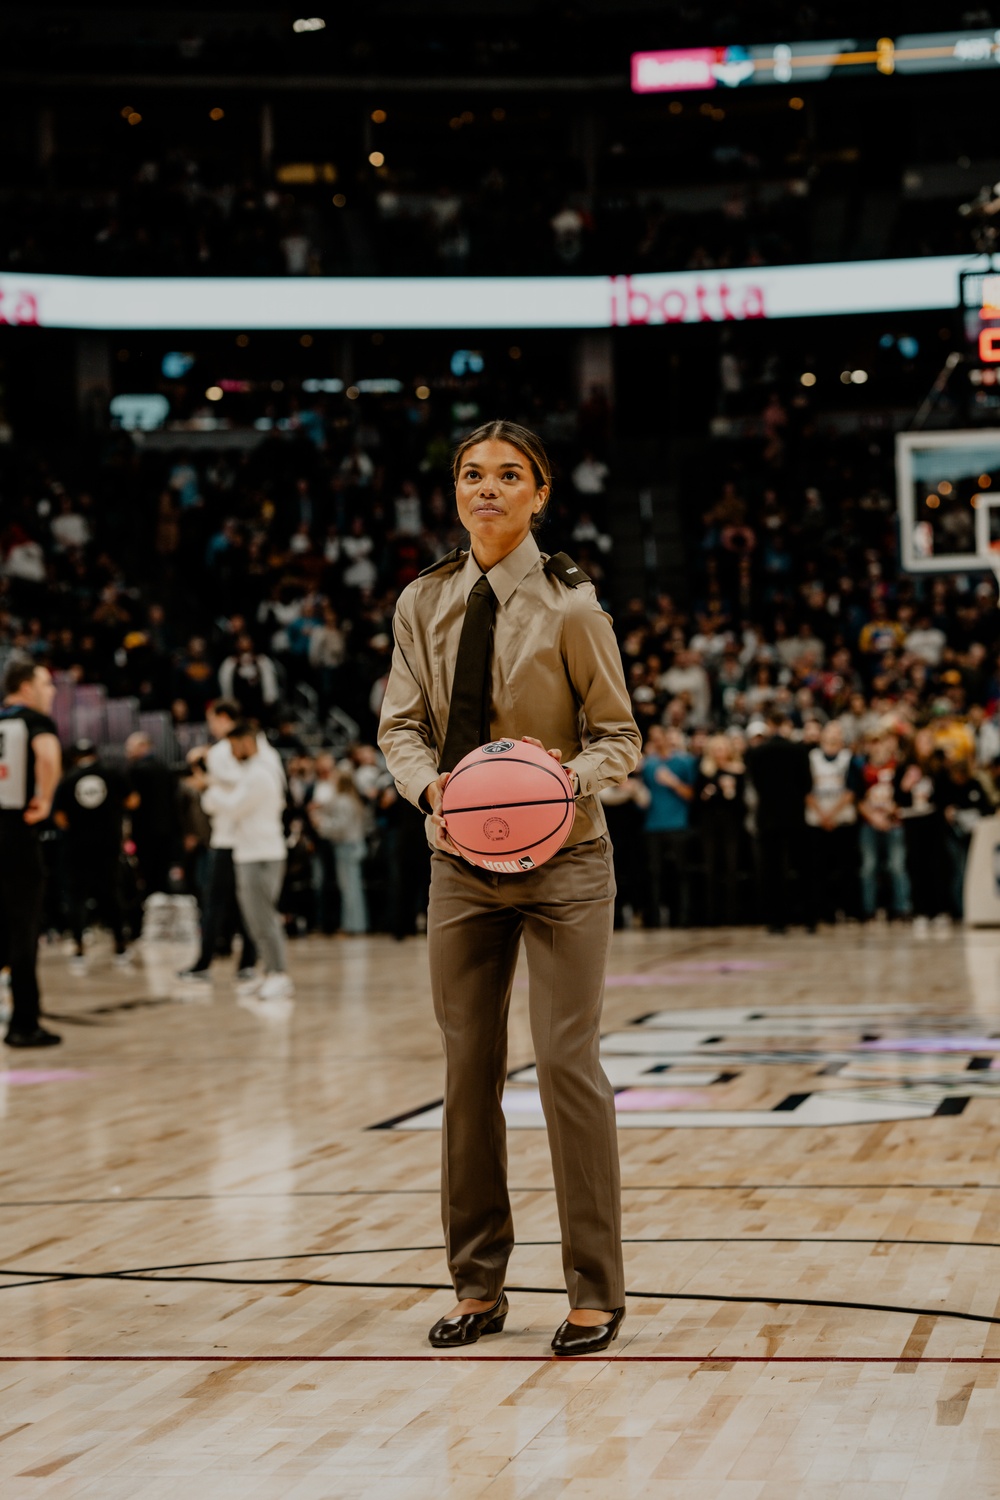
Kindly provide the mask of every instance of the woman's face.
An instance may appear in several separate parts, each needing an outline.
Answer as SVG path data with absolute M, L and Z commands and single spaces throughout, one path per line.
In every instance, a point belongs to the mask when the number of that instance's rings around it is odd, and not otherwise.
M 543 509 L 548 493 L 547 486 L 536 487 L 531 465 L 526 455 L 507 441 L 492 439 L 473 445 L 463 455 L 456 486 L 456 501 L 460 519 L 481 551 L 497 560 L 515 549 L 530 531 L 533 517 Z

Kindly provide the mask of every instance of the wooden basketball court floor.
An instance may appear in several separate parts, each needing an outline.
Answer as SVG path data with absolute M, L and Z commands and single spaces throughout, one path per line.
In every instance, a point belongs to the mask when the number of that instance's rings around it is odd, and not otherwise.
M 66 1042 L 49 1053 L 7 1053 L 0 1063 L 0 1495 L 135 1500 L 374 1497 L 378 1500 L 610 1500 L 627 1495 L 682 1500 L 915 1500 L 969 1491 L 1000 1497 L 1000 932 L 959 930 L 920 938 L 887 926 L 775 937 L 751 930 L 616 934 L 605 1015 L 605 1062 L 618 1092 L 629 1315 L 611 1355 L 555 1362 L 547 1344 L 565 1309 L 549 1162 L 532 1077 L 523 978 L 515 989 L 508 1092 L 510 1171 L 519 1241 L 510 1269 L 508 1328 L 464 1353 L 434 1353 L 426 1329 L 450 1305 L 437 1207 L 441 1057 L 429 1004 L 424 940 L 302 938 L 292 946 L 298 1000 L 274 1016 L 238 1005 L 227 971 L 208 993 L 184 997 L 171 976 L 187 953 L 150 945 L 130 972 L 113 971 L 101 937 L 87 977 L 73 977 L 59 948 L 42 956 L 46 1004 Z

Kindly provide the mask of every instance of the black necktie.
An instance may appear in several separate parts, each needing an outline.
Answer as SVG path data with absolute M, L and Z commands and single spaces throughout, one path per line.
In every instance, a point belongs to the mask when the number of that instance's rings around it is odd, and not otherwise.
M 451 771 L 465 755 L 490 739 L 490 655 L 492 631 L 497 600 L 485 574 L 478 579 L 469 596 L 456 659 L 445 744 L 440 763 L 441 771 Z

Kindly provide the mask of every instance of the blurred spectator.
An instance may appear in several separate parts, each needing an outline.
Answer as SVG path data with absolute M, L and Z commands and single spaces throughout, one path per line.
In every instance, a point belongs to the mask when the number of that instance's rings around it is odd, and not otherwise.
M 839 914 L 858 916 L 857 881 L 858 857 L 856 804 L 861 785 L 859 769 L 851 749 L 845 745 L 842 725 L 835 719 L 822 727 L 817 745 L 810 749 L 808 759 L 811 783 L 806 799 L 805 821 L 807 826 L 805 868 L 810 926 L 822 921 L 833 923 Z
M 649 731 L 640 773 L 651 798 L 645 812 L 644 829 L 648 874 L 648 887 L 645 926 L 654 928 L 661 926 L 666 915 L 671 927 L 688 926 L 690 913 L 689 844 L 690 805 L 693 799 L 697 765 L 695 758 L 686 750 L 684 736 L 679 730 L 653 726 Z
M 195 636 L 189 640 L 185 650 L 178 659 L 174 675 L 173 692 L 186 705 L 189 715 L 195 723 L 203 720 L 208 702 L 217 695 L 212 664 L 208 654 L 208 643 L 203 637 Z
M 936 777 L 935 798 L 942 812 L 945 826 L 944 839 L 948 878 L 947 890 L 951 916 L 960 921 L 964 911 L 964 883 L 965 867 L 973 830 L 981 817 L 991 814 L 999 799 L 996 793 L 974 769 L 970 758 L 956 754 Z
M 581 458 L 571 471 L 571 478 L 573 486 L 578 495 L 582 497 L 602 496 L 605 492 L 610 470 L 608 465 L 594 454 L 591 450 L 585 449 Z
M 696 819 L 701 831 L 705 885 L 705 917 L 708 925 L 733 925 L 741 920 L 740 882 L 746 814 L 745 789 L 745 765 L 731 737 L 725 733 L 709 737 L 699 764 L 695 790 Z
M 337 825 L 335 802 L 339 775 L 333 755 L 321 752 L 315 759 L 315 779 L 310 789 L 310 798 L 307 809 L 314 834 L 314 847 L 316 906 L 316 927 L 324 934 L 330 935 L 337 931 L 340 908 L 339 887 L 335 860 L 334 835 Z
M 128 962 L 120 867 L 123 841 L 123 819 L 126 805 L 138 805 L 121 774 L 100 763 L 95 743 L 79 740 L 74 747 L 74 762 L 58 786 L 53 803 L 54 822 L 63 835 L 62 846 L 71 930 L 75 946 L 74 964 L 78 973 L 86 970 L 84 931 L 90 925 L 89 906 L 93 901 L 97 919 L 107 924 L 113 935 L 115 959 L 121 964 Z
M 238 699 L 246 717 L 262 723 L 270 722 L 280 696 L 279 680 L 275 664 L 269 656 L 256 651 L 252 637 L 247 632 L 238 637 L 234 653 L 223 660 L 218 671 L 218 684 L 223 697 Z
M 896 797 L 906 845 L 906 863 L 910 881 L 915 934 L 925 935 L 931 921 L 948 921 L 947 880 L 945 874 L 944 822 L 937 802 L 938 778 L 944 769 L 945 759 L 943 752 L 935 748 L 933 731 L 926 725 L 916 731 L 897 772 Z
M 807 749 L 791 739 L 792 727 L 788 717 L 773 709 L 766 714 L 766 735 L 746 751 L 746 770 L 756 795 L 755 824 L 761 913 L 770 933 L 783 933 L 794 916 L 795 904 L 792 885 L 804 871 L 805 804 L 812 785 Z
M 711 687 L 708 675 L 695 651 L 683 649 L 675 653 L 672 665 L 660 677 L 657 686 L 674 697 L 685 697 L 690 705 L 690 722 L 692 726 L 703 727 L 710 723 Z
M 906 861 L 906 846 L 901 821 L 896 782 L 898 747 L 894 734 L 882 732 L 869 742 L 867 760 L 861 771 L 861 793 L 859 803 L 861 867 L 860 871 L 862 914 L 866 921 L 875 916 L 878 902 L 880 876 L 888 877 L 890 891 L 889 907 L 892 915 L 901 919 L 911 915 L 911 893 Z
M 147 732 L 136 731 L 127 737 L 125 744 L 131 827 L 143 898 L 158 892 L 168 892 L 171 887 L 171 869 L 178 851 L 179 832 L 177 783 L 173 772 L 154 754 L 152 742 Z
M 602 789 L 599 795 L 603 806 L 614 853 L 616 880 L 614 925 L 618 929 L 630 927 L 646 907 L 644 870 L 646 861 L 643 839 L 645 819 L 644 814 L 650 805 L 652 794 L 641 777 L 634 774 L 615 786 Z
M 367 808 L 355 784 L 352 766 L 335 767 L 331 757 L 325 757 L 324 771 L 312 790 L 310 816 L 322 844 L 331 850 L 340 908 L 339 930 L 348 935 L 357 935 L 368 931 L 368 912 L 362 876 L 362 868 L 366 853 L 366 835 L 370 822 Z M 323 910 L 329 914 L 330 898 L 328 893 Z

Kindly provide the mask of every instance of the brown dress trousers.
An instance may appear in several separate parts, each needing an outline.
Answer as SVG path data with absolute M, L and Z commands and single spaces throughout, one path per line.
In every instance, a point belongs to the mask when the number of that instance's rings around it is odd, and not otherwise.
M 582 794 L 568 844 L 544 866 L 519 875 L 494 875 L 440 850 L 433 854 L 428 936 L 432 990 L 446 1058 L 442 1194 L 447 1257 L 458 1298 L 494 1299 L 502 1288 L 514 1237 L 506 1179 L 506 1131 L 501 1101 L 507 1070 L 507 1019 L 514 972 L 522 939 L 528 960 L 530 1022 L 553 1169 L 570 1306 L 609 1310 L 624 1305 L 620 1220 L 620 1191 L 614 1097 L 599 1061 L 600 1022 L 615 889 L 610 845 L 597 791 L 622 780 L 638 761 L 640 748 L 613 630 L 589 583 L 573 588 L 548 573 L 531 536 L 487 574 L 497 596 L 491 690 L 493 735 L 517 738 L 529 734 L 562 751 L 564 763 L 576 770 Z M 418 805 L 438 766 L 465 603 L 480 571 L 471 554 L 423 575 L 402 593 L 397 610 L 393 664 L 383 703 L 379 742 L 400 792 Z

